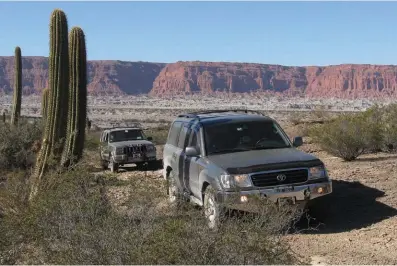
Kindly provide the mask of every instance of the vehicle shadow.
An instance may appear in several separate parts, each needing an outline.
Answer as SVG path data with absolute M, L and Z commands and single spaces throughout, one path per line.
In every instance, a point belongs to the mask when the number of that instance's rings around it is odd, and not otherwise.
M 312 203 L 308 212 L 308 217 L 304 216 L 297 224 L 297 230 L 303 233 L 309 234 L 311 233 L 320 234 L 337 233 L 364 228 L 373 224 L 397 215 L 397 209 L 391 207 L 375 200 L 382 197 L 386 194 L 380 190 L 366 186 L 359 182 L 351 182 L 339 180 L 333 180 L 333 192 L 329 195 L 315 199 Z
M 119 172 L 123 172 L 142 171 L 155 171 L 163 169 L 163 163 L 161 159 L 154 161 L 150 164 L 145 164 L 139 167 L 135 165 L 131 164 L 131 165 L 122 166 L 119 168 Z

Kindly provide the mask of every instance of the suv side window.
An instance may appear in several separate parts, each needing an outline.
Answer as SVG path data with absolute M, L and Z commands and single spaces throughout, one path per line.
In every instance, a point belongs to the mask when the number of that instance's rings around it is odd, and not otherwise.
M 188 133 L 190 132 L 189 125 L 190 124 L 184 124 L 179 135 L 178 148 L 184 149 L 187 145 L 187 141 L 189 136 Z
M 104 138 L 104 142 L 108 142 L 108 133 L 105 133 Z
M 179 133 L 181 129 L 182 122 L 174 122 L 171 127 L 167 140 L 167 143 L 171 145 L 175 146 L 177 145 L 178 137 Z
M 197 129 L 193 129 L 190 135 L 191 135 L 190 139 L 189 144 L 188 146 L 192 146 L 198 148 L 196 149 L 200 150 L 200 141 Z

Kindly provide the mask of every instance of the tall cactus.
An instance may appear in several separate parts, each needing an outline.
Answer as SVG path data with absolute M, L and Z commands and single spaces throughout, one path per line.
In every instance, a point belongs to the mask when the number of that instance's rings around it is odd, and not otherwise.
M 37 159 L 30 198 L 37 193 L 38 186 L 47 166 L 49 158 L 55 159 L 55 162 L 59 161 L 63 146 L 66 132 L 66 122 L 67 117 L 69 73 L 68 68 L 69 63 L 68 50 L 68 26 L 66 14 L 62 10 L 56 9 L 51 13 L 50 28 L 50 43 L 49 66 L 49 80 L 48 85 L 49 93 L 48 98 L 47 115 L 40 154 Z
M 44 121 L 45 123 L 48 110 L 49 90 L 48 88 L 44 88 L 42 92 L 42 102 L 41 107 L 42 107 L 41 111 L 42 117 L 43 123 Z
M 22 86 L 22 64 L 21 51 L 20 47 L 17 46 L 15 49 L 14 66 L 14 73 L 15 77 L 14 82 L 14 87 L 13 106 L 11 120 L 11 124 L 13 125 L 17 124 L 18 120 L 20 116 L 21 108 Z
M 70 73 L 69 92 L 69 106 L 68 113 L 67 136 L 62 159 L 62 166 L 68 166 L 77 162 L 81 159 L 84 146 L 86 121 L 87 117 L 87 66 L 86 53 L 85 36 L 83 30 L 79 27 L 72 27 L 69 37 L 69 69 Z

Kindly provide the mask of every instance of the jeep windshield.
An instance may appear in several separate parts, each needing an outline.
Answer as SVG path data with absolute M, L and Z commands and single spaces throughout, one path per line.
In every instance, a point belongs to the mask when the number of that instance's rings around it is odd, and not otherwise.
M 130 141 L 137 140 L 142 140 L 146 138 L 141 130 L 133 129 L 124 129 L 126 130 L 122 130 L 114 131 L 110 132 L 110 137 L 109 141 L 112 142 Z
M 214 154 L 236 152 L 263 149 L 272 149 L 287 148 L 291 147 L 290 143 L 285 135 L 281 130 L 277 124 L 271 121 L 239 121 L 233 122 L 205 125 L 204 130 L 207 155 Z

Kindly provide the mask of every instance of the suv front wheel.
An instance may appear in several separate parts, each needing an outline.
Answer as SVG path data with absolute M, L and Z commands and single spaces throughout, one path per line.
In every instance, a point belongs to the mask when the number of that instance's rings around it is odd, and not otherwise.
M 204 195 L 204 206 L 203 204 L 205 218 L 207 219 L 208 225 L 211 229 L 216 229 L 225 215 L 225 210 L 216 200 L 215 194 L 215 190 L 209 185 L 205 190 Z

